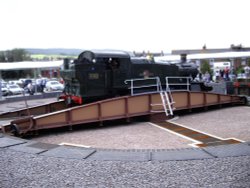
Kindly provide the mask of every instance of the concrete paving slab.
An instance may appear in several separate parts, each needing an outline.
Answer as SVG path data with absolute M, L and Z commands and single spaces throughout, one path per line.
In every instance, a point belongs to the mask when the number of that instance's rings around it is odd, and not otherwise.
M 26 153 L 37 154 L 41 153 L 45 151 L 47 151 L 47 149 L 36 148 L 34 147 L 30 147 L 30 145 L 38 143 L 36 142 L 28 142 L 28 143 L 16 145 L 14 146 L 10 146 L 10 149 L 17 151 L 25 152 Z
M 1 138 L 0 139 L 0 148 L 8 147 L 21 144 L 26 143 L 27 141 L 20 139 L 9 137 L 3 137 Z
M 49 150 L 60 146 L 57 146 L 59 145 L 46 143 L 39 142 L 35 142 L 32 144 L 28 146 L 31 147 L 39 149 L 48 150 Z
M 114 161 L 149 161 L 151 158 L 151 153 L 148 151 L 141 151 L 141 152 L 137 150 L 97 150 L 95 153 L 88 158 L 87 159 L 93 160 L 97 160 Z
M 232 144 L 230 145 L 224 145 L 212 147 L 204 147 L 203 150 L 204 150 L 210 154 L 217 157 L 228 157 L 239 156 L 250 155 L 250 146 L 246 144 Z
M 87 148 L 88 149 L 76 147 L 60 146 L 59 147 L 51 149 L 41 154 L 41 155 L 45 156 L 54 157 L 66 158 L 79 159 L 84 159 L 88 157 L 90 155 L 95 152 L 95 149 L 91 149 Z
M 202 159 L 215 158 L 211 155 L 210 155 L 202 150 L 200 149 L 179 149 L 181 150 L 175 149 L 177 150 L 170 150 L 154 152 L 152 154 L 152 160 L 164 161 L 175 160 L 175 161 L 180 160 L 191 160 Z

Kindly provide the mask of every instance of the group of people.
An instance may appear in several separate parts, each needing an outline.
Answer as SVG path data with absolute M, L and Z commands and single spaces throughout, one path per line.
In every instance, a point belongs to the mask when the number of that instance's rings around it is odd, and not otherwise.
M 208 83 L 214 80 L 216 82 L 223 81 L 221 80 L 228 81 L 230 80 L 229 73 L 230 75 L 230 70 L 227 66 L 225 69 L 217 69 L 214 74 L 215 78 L 213 80 L 213 75 L 212 75 L 207 71 L 206 70 L 205 74 L 199 73 L 199 80 Z
M 214 75 L 211 75 L 208 71 L 204 74 L 199 73 L 199 80 L 201 80 L 207 83 L 211 82 L 212 81 L 218 82 L 223 81 L 230 81 L 230 77 L 229 75 L 234 73 L 228 68 L 230 67 L 226 67 L 223 69 L 217 69 L 215 70 Z M 245 78 L 250 78 L 250 66 L 247 65 L 243 68 L 242 73 L 243 74 Z M 211 77 L 214 76 L 214 79 Z
M 36 85 L 38 93 L 39 92 L 44 92 L 44 89 L 46 85 L 46 81 L 47 83 L 46 79 L 39 76 L 39 77 L 36 81 Z M 34 94 L 35 90 L 34 86 L 32 82 L 30 82 L 29 84 L 28 82 L 27 89 L 29 94 L 32 95 Z
M 216 70 L 215 73 L 215 81 L 218 82 L 222 80 L 229 81 L 230 80 L 229 76 L 230 70 L 227 66 L 225 69 Z

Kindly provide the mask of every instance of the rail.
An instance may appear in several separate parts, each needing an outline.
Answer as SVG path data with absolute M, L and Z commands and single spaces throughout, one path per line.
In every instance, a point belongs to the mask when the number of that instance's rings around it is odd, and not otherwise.
M 125 80 L 125 84 L 128 84 L 130 81 L 130 85 L 129 89 L 131 90 L 131 96 L 142 94 L 153 93 L 158 93 L 162 91 L 164 91 L 163 90 L 160 79 L 159 77 L 151 77 L 149 78 L 139 78 L 127 80 Z M 166 82 L 166 86 L 165 88 L 168 93 L 170 90 L 181 91 L 190 91 L 190 87 L 191 85 L 190 81 L 193 79 L 190 77 L 167 77 L 165 78 Z M 136 92 L 137 89 L 143 91 L 141 92 Z M 152 82 L 147 82 L 150 81 Z
M 186 91 L 190 91 L 190 85 L 191 87 L 190 81 L 193 79 L 190 77 L 166 77 L 166 90 L 171 89 L 171 90 Z
M 130 86 L 129 88 L 131 91 L 131 96 L 139 95 L 143 94 L 158 93 L 161 91 L 161 85 L 159 77 L 152 77 L 148 78 L 140 78 L 125 80 L 124 83 L 127 84 L 130 82 Z M 137 89 L 137 93 L 136 91 Z

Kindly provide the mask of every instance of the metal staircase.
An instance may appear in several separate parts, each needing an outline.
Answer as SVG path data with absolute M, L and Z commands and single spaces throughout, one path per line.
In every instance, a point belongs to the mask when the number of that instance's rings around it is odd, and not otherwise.
M 131 87 L 128 89 L 131 89 L 131 94 L 132 96 L 137 95 L 139 95 L 151 93 L 159 93 L 161 97 L 161 102 L 163 103 L 155 104 L 151 104 L 151 106 L 163 106 L 163 110 L 152 110 L 151 112 L 159 113 L 160 112 L 165 112 L 166 116 L 172 116 L 173 114 L 173 109 L 174 111 L 173 105 L 174 103 L 170 88 L 166 86 L 166 90 L 163 90 L 160 79 L 159 77 L 152 77 L 154 78 L 135 79 L 127 80 L 125 81 L 126 85 L 129 81 L 131 83 Z M 152 81 L 155 83 L 141 84 L 143 85 L 138 84 L 135 86 L 136 81 L 137 82 L 139 82 L 143 83 L 143 81 L 147 81 L 148 80 Z M 141 92 L 137 92 L 134 90 L 138 89 L 141 89 L 143 88 L 145 89 Z M 154 90 L 147 90 L 147 88 L 152 88 L 153 86 Z
M 171 115 L 172 117 L 173 113 L 173 108 L 174 110 L 173 105 L 174 103 L 171 98 L 172 98 L 171 92 L 161 91 L 163 92 L 160 92 L 161 97 L 162 101 L 162 104 L 164 108 L 164 111 L 166 115 L 167 116 Z
M 173 114 L 173 110 L 174 110 L 173 106 L 174 102 L 172 96 L 171 91 L 169 87 L 166 87 L 166 90 L 163 90 L 162 87 L 161 82 L 158 76 L 157 79 L 157 84 L 159 88 L 159 90 L 158 90 L 161 97 L 161 99 L 162 103 L 160 104 L 150 104 L 153 106 L 163 106 L 164 111 L 151 111 L 154 112 L 165 112 L 166 116 L 172 116 Z

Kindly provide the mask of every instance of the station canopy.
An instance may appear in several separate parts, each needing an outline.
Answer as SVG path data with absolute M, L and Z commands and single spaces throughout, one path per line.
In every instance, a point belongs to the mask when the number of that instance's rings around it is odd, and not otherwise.
M 0 71 L 15 70 L 33 69 L 54 69 L 61 68 L 63 64 L 63 63 L 62 59 L 61 61 L 32 61 L 14 62 L 1 62 L 0 65 Z
M 246 51 L 242 52 L 231 52 L 213 53 L 207 53 L 191 54 L 187 54 L 187 60 L 194 60 L 211 59 L 227 59 L 244 58 L 248 58 L 250 57 L 250 53 L 249 51 L 245 52 Z M 163 62 L 166 61 L 180 61 L 180 55 L 175 55 L 169 54 L 169 55 L 154 57 L 155 61 Z
M 199 54 L 193 54 L 187 55 L 187 59 L 214 59 L 229 58 L 233 58 L 231 59 L 238 58 L 249 58 L 250 56 L 250 52 L 225 52 L 221 53 L 213 53 L 207 54 L 209 53 Z

